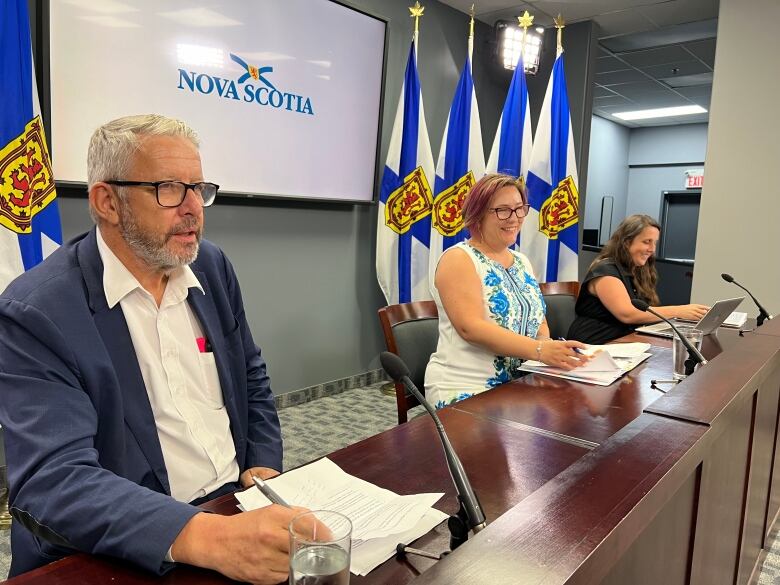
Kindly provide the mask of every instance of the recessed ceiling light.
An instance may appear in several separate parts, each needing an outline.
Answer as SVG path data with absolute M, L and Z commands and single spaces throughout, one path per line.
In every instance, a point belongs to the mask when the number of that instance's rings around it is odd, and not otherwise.
M 661 108 L 615 113 L 612 114 L 613 116 L 627 121 L 663 117 L 687 115 L 702 113 L 709 111 L 699 105 L 691 105 L 689 106 L 684 106 Z

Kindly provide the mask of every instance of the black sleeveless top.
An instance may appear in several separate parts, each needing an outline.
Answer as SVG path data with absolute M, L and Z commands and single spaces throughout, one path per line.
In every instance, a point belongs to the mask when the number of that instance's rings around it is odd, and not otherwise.
M 590 293 L 588 289 L 589 282 L 596 278 L 604 276 L 612 276 L 618 278 L 624 285 L 631 299 L 640 298 L 635 288 L 633 277 L 627 274 L 611 259 L 604 259 L 590 269 L 583 280 L 575 307 L 576 317 L 569 329 L 568 338 L 590 344 L 602 344 L 633 332 L 636 326 L 624 323 L 617 319 L 604 305 L 597 296 Z

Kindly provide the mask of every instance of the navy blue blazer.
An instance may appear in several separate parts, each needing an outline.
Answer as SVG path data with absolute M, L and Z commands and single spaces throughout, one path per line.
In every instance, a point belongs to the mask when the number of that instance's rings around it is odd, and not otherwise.
M 12 577 L 78 550 L 122 558 L 159 573 L 171 568 L 163 559 L 176 536 L 198 509 L 170 498 L 170 486 L 153 415 L 126 322 L 119 304 L 109 310 L 102 285 L 103 270 L 94 229 L 59 248 L 43 263 L 17 278 L 0 296 L 0 422 L 3 426 L 9 479 L 9 508 L 15 520 L 12 530 Z M 222 251 L 204 239 L 197 260 L 190 266 L 206 294 L 192 287 L 187 298 L 213 348 L 240 471 L 257 465 L 282 470 L 282 446 L 280 428 L 265 364 L 248 328 L 238 282 L 232 267 Z

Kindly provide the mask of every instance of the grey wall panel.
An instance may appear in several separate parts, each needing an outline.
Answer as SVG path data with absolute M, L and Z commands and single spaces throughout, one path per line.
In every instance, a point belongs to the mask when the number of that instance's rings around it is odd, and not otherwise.
M 684 124 L 675 126 L 663 126 L 632 129 L 628 165 L 650 164 L 703 162 L 706 149 L 708 124 Z
M 633 214 L 647 214 L 659 221 L 664 191 L 678 191 L 684 188 L 684 174 L 685 168 L 677 166 L 662 166 L 660 167 L 645 167 L 633 168 L 629 169 L 628 192 L 625 211 L 625 216 Z M 617 227 L 619 220 L 612 223 Z
M 780 311 L 780 263 L 775 258 L 780 245 L 780 233 L 778 229 L 777 194 L 772 182 L 780 157 L 780 142 L 776 139 L 780 128 L 776 114 L 780 76 L 765 74 L 765 57 L 780 53 L 780 40 L 776 24 L 780 18 L 780 4 L 775 0 L 752 0 L 749 12 L 762 16 L 757 19 L 745 19 L 744 3 L 737 0 L 721 0 L 710 119 L 710 131 L 698 232 L 693 296 L 698 302 L 707 303 L 740 292 L 720 279 L 721 272 L 729 272 L 749 288 L 773 314 Z M 741 310 L 756 314 L 748 303 Z
M 628 188 L 628 155 L 631 130 L 628 128 L 597 116 L 592 116 L 589 164 L 588 195 L 585 203 L 584 228 L 598 228 L 601 209 L 601 201 L 604 196 L 614 196 L 613 226 L 617 225 L 626 215 L 626 204 Z

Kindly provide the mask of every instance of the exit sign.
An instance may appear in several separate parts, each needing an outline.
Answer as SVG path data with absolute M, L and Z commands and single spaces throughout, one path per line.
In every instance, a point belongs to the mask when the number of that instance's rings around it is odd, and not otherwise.
M 685 189 L 693 189 L 702 188 L 703 184 L 704 174 L 704 168 L 700 169 L 691 169 L 685 171 Z

